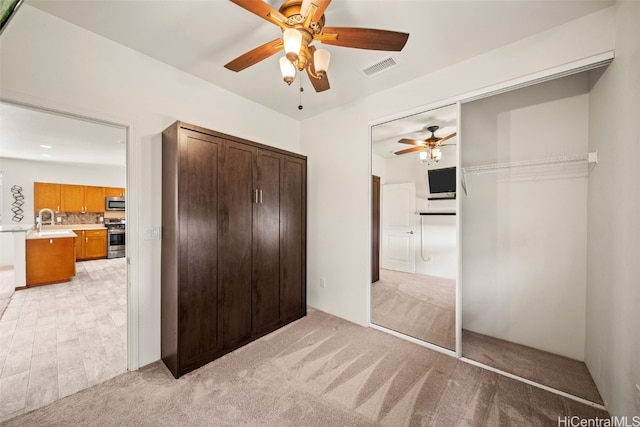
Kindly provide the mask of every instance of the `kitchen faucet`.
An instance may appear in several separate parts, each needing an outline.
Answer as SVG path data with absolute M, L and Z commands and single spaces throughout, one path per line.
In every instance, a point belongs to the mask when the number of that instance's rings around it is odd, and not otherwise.
M 37 221 L 37 233 L 40 233 L 42 228 L 42 213 L 45 212 L 49 212 L 51 216 L 51 225 L 55 225 L 54 218 L 54 213 L 52 209 L 47 208 L 43 208 L 39 211 Z

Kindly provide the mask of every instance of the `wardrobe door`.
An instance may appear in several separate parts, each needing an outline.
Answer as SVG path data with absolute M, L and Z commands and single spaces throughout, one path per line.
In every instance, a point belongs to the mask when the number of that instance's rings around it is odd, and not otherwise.
M 225 349 L 234 347 L 251 337 L 251 312 L 252 292 L 251 287 L 252 259 L 252 213 L 255 193 L 252 170 L 257 149 L 251 146 L 226 140 L 224 146 L 222 156 L 218 191 L 219 197 L 219 246 L 218 259 L 219 265 L 220 307 L 222 319 L 222 340 Z
M 280 270 L 279 265 L 280 251 L 279 247 L 280 219 L 280 185 L 283 156 L 277 153 L 260 149 L 256 158 L 256 166 L 254 170 L 254 181 L 255 187 L 253 211 L 253 242 L 252 246 L 253 258 L 252 281 L 253 288 L 252 307 L 252 331 L 255 336 L 271 330 L 279 323 L 280 285 Z
M 280 321 L 286 322 L 306 315 L 306 164 L 306 160 L 291 156 L 285 156 L 283 165 L 280 204 Z
M 179 333 L 180 365 L 181 369 L 211 360 L 212 356 L 222 349 L 218 334 L 218 312 L 217 255 L 218 245 L 217 210 L 218 157 L 222 141 L 214 137 L 184 130 L 179 141 L 178 154 L 179 158 L 178 187 L 178 248 L 179 314 Z

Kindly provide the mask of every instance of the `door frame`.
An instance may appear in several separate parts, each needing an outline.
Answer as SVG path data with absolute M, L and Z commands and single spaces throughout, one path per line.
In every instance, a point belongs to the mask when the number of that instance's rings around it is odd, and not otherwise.
M 93 111 L 89 112 L 82 111 L 76 112 L 65 111 L 64 107 L 49 107 L 41 100 L 28 102 L 0 95 L 0 102 L 45 113 L 98 124 L 122 128 L 125 132 L 126 156 L 126 174 L 127 204 L 126 219 L 128 235 L 139 235 L 139 184 L 141 180 L 139 164 L 142 158 L 131 142 L 134 131 L 133 120 L 115 120 L 99 117 Z M 139 369 L 139 290 L 138 286 L 139 280 L 139 248 L 138 239 L 127 238 L 126 258 L 127 272 L 127 305 L 126 309 L 127 315 L 127 335 L 126 339 L 127 371 L 133 371 Z

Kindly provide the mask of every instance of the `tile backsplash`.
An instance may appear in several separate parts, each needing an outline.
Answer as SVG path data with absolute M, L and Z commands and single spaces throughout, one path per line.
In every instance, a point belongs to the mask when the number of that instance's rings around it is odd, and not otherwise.
M 58 225 L 87 224 L 102 224 L 104 221 L 104 213 L 100 212 L 94 213 L 63 212 L 62 212 L 60 212 L 55 214 L 55 224 Z M 51 222 L 48 214 L 43 214 L 43 221 L 46 226 Z M 37 218 L 37 214 L 36 212 L 35 218 Z M 62 219 L 58 222 L 58 218 Z M 36 222 L 34 218 L 34 225 Z

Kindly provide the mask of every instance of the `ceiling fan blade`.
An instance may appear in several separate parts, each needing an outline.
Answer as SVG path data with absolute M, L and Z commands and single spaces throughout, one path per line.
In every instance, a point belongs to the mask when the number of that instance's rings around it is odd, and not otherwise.
M 425 149 L 427 147 L 423 146 L 415 146 L 417 147 L 413 147 L 395 152 L 394 153 L 394 154 L 399 155 L 420 151 Z
M 267 3 L 261 0 L 230 0 L 235 4 L 256 15 L 272 23 L 284 28 L 283 26 L 287 19 L 282 13 L 274 9 Z
M 314 53 L 316 49 L 315 46 L 309 46 L 310 57 L 311 59 L 308 65 L 307 70 L 308 77 L 312 84 L 316 92 L 321 92 L 330 89 L 330 85 L 329 83 L 328 76 L 325 75 L 323 78 L 319 79 L 316 78 L 312 75 L 317 75 L 313 62 Z
M 438 140 L 438 145 L 441 145 L 441 143 L 447 140 L 456 136 L 456 132 L 453 133 Z
M 337 40 L 321 40 L 322 43 L 332 45 L 354 48 L 374 50 L 393 51 L 401 51 L 408 39 L 410 34 L 399 32 L 375 29 L 344 27 L 324 27 L 323 33 L 331 34 L 334 33 L 338 35 Z
M 322 92 L 326 90 L 330 89 L 330 86 L 327 75 L 320 79 L 315 78 L 309 74 L 309 79 L 313 86 L 316 92 Z M 309 73 L 309 70 L 306 71 Z
M 399 139 L 398 143 L 401 143 L 413 145 L 421 145 L 423 148 L 424 146 L 424 141 L 417 140 L 404 138 L 400 140 Z
M 281 38 L 278 38 L 262 45 L 240 56 L 226 64 L 225 68 L 233 71 L 238 72 L 255 64 L 269 57 L 283 49 L 283 42 Z

